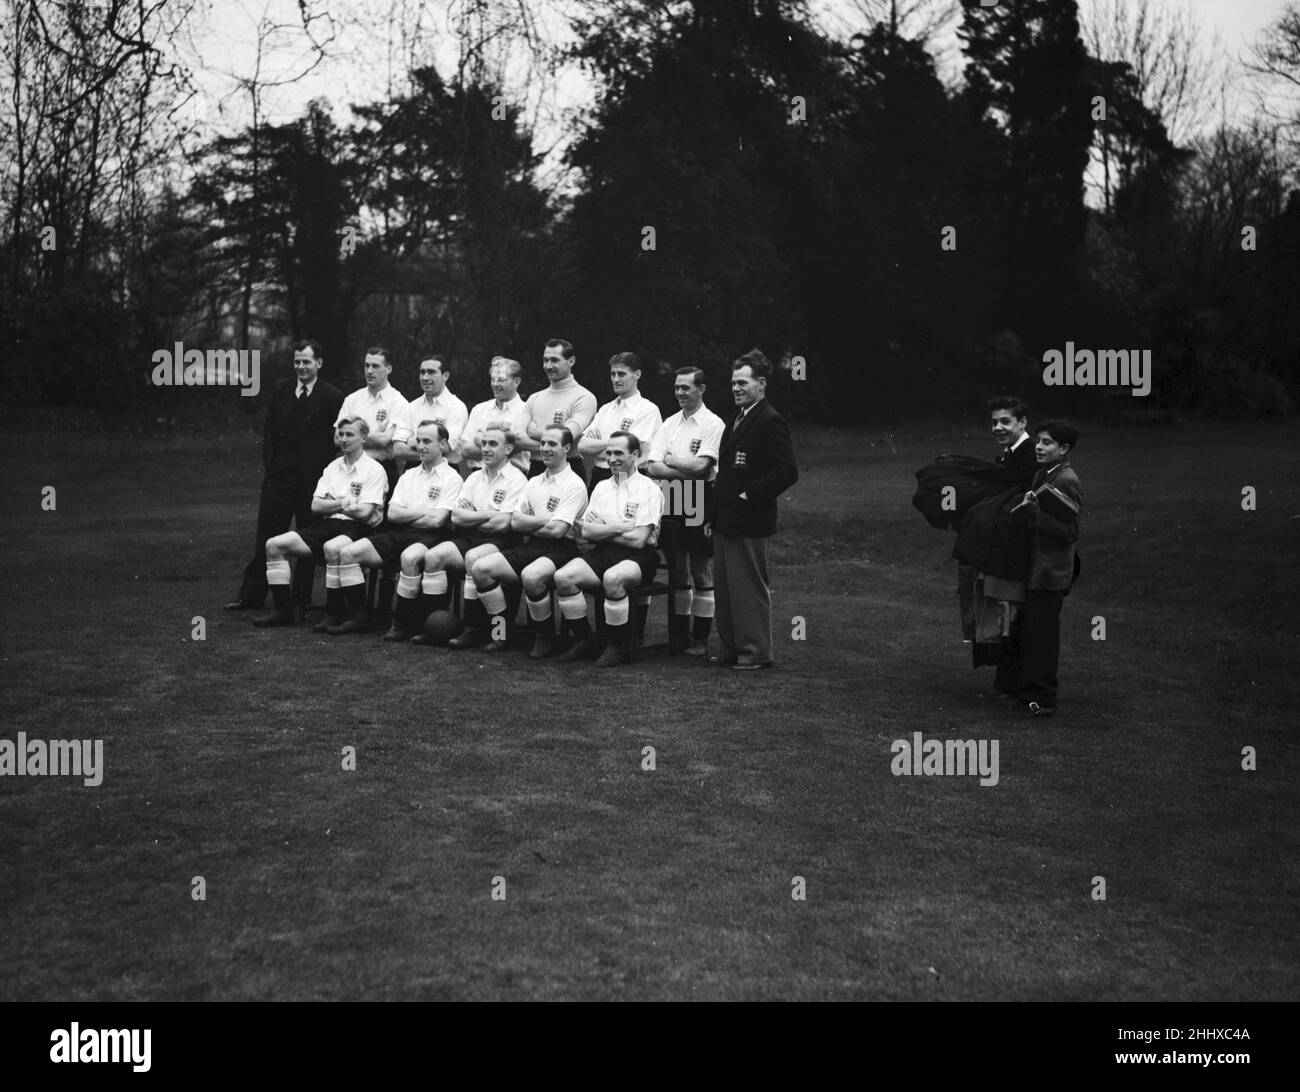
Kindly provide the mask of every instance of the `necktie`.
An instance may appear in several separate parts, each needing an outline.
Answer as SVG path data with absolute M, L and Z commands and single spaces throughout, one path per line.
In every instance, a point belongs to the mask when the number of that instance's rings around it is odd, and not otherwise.
M 308 388 L 306 384 L 300 384 L 298 389 L 297 396 L 300 399 L 305 398 L 308 392 Z

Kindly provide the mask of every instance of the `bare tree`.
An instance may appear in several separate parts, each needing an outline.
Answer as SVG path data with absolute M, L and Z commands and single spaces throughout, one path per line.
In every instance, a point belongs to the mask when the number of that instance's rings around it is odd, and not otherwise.
M 1260 36 L 1249 52 L 1246 68 L 1264 78 L 1260 98 L 1261 111 L 1281 122 L 1292 145 L 1300 145 L 1300 5 L 1291 0 L 1280 15 Z
M 0 5 L 0 135 L 12 154 L 0 160 L 0 202 L 5 208 L 11 261 L 7 269 L 9 302 L 15 302 L 36 276 L 55 277 L 82 272 L 102 245 L 99 234 L 139 220 L 152 179 L 155 183 L 168 150 L 165 115 L 188 74 L 175 62 L 172 46 L 192 8 L 192 0 L 107 0 L 101 3 L 40 4 L 34 0 L 4 0 Z M 55 229 L 48 261 L 32 264 L 35 236 L 47 226 Z
M 1124 62 L 1131 68 L 1141 100 L 1162 122 L 1174 144 L 1185 145 L 1212 122 L 1228 77 L 1228 61 L 1218 34 L 1207 34 L 1189 5 L 1180 7 L 1176 0 L 1094 0 L 1081 6 L 1081 27 L 1089 53 L 1102 62 Z

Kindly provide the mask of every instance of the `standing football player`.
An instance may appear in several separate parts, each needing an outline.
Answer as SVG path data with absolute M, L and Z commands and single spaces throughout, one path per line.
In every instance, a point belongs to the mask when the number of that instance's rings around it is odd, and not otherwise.
M 482 468 L 481 437 L 488 425 L 497 422 L 505 422 L 516 438 L 525 434 L 531 419 L 526 402 L 517 394 L 522 377 L 522 365 L 516 360 L 498 356 L 494 357 L 490 365 L 490 381 L 493 397 L 475 405 L 471 411 L 461 439 L 462 466 L 471 471 Z M 510 462 L 526 474 L 530 463 L 528 450 L 517 447 L 510 456 Z
M 391 354 L 385 348 L 373 347 L 366 350 L 363 364 L 365 385 L 349 394 L 344 400 L 339 417 L 361 418 L 367 423 L 366 454 L 382 465 L 390 487 L 394 485 L 399 475 L 399 465 L 396 454 L 398 444 L 404 444 L 410 435 L 406 417 L 407 400 L 388 381 L 393 367 Z
M 605 452 L 607 437 L 618 431 L 628 432 L 644 440 L 647 456 L 653 440 L 662 424 L 662 418 L 658 407 L 639 393 L 639 384 L 642 374 L 640 359 L 634 352 L 620 352 L 611 357 L 609 364 L 611 385 L 615 398 L 598 409 L 594 418 L 577 443 L 580 455 L 595 460 L 591 475 L 592 487 L 611 475 Z
M 524 434 L 517 437 L 520 447 L 530 453 L 531 461 L 528 473 L 532 477 L 545 471 L 545 465 L 540 458 L 540 440 L 543 429 L 553 426 L 567 427 L 573 436 L 581 436 L 594 417 L 597 409 L 597 399 L 593 393 L 579 384 L 572 374 L 576 361 L 573 346 L 566 340 L 552 339 L 544 346 L 543 367 L 549 381 L 548 387 L 531 395 L 526 403 L 531 417 Z M 587 482 L 580 454 L 575 450 L 570 456 L 571 468 Z
M 670 565 L 673 589 L 672 612 L 670 616 L 670 652 L 685 651 L 694 656 L 707 656 L 707 645 L 715 610 L 713 579 L 713 541 L 707 516 L 725 422 L 704 405 L 705 374 L 700 368 L 688 367 L 676 371 L 674 390 L 681 411 L 669 418 L 657 432 L 643 473 L 661 482 L 667 496 L 659 543 Z

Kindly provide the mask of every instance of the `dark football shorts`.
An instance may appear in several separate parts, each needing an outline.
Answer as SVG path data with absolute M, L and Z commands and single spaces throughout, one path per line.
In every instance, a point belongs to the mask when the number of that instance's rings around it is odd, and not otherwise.
M 665 515 L 661 519 L 659 545 L 667 554 L 683 551 L 697 557 L 713 557 L 713 541 L 710 524 L 702 521 L 694 525 L 687 524 L 686 517 Z
M 297 532 L 304 542 L 318 559 L 323 558 L 323 546 L 325 542 L 337 537 L 343 536 L 354 542 L 371 536 L 376 530 L 363 522 L 346 519 L 328 518 Z
M 518 540 L 517 536 L 507 532 L 480 535 L 473 534 L 452 539 L 451 541 L 463 559 L 469 551 L 477 546 L 489 544 L 495 545 L 503 551 L 515 545 Z
M 449 534 L 444 530 L 413 531 L 405 530 L 392 529 L 369 536 L 371 544 L 386 566 L 399 563 L 401 556 L 408 546 L 418 543 L 430 547 L 447 540 Z
M 526 567 L 541 558 L 549 558 L 557 570 L 579 555 L 577 544 L 573 539 L 566 538 L 558 540 L 533 537 L 525 543 L 503 551 L 503 555 L 517 575 L 521 576 Z
M 641 585 L 652 582 L 658 567 L 659 561 L 658 551 L 650 547 L 635 549 L 623 545 L 606 543 L 600 546 L 594 551 L 584 556 L 585 561 L 597 577 L 603 579 L 604 574 L 608 569 L 621 562 L 629 560 L 637 562 L 641 570 Z

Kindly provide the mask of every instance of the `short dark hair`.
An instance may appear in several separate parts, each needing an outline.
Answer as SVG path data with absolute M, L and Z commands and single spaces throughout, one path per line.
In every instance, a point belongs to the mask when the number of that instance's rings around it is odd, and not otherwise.
M 1027 419 L 1029 412 L 1029 406 L 1019 397 L 1008 395 L 998 395 L 989 399 L 986 405 L 986 410 L 990 413 L 1001 409 L 1005 409 L 1010 412 L 1012 416 L 1018 419 Z
M 381 347 L 374 346 L 366 349 L 365 355 L 378 355 L 383 357 L 385 364 L 392 368 L 393 362 L 391 351 Z
M 559 425 L 549 425 L 542 429 L 543 434 L 547 432 L 554 431 L 560 432 L 562 437 L 562 445 L 569 447 L 571 449 L 574 443 L 574 438 L 572 432 L 567 426 Z
M 449 432 L 445 424 L 431 419 L 426 419 L 419 422 L 417 426 L 416 431 L 427 426 L 432 425 L 436 426 L 437 431 L 439 438 L 442 442 L 449 442 Z
M 565 359 L 572 359 L 575 354 L 573 345 L 569 341 L 562 339 L 550 339 L 545 344 L 545 348 L 560 348 Z
M 303 339 L 293 344 L 292 348 L 294 353 L 307 350 L 311 350 L 314 356 L 317 361 L 323 362 L 325 358 L 320 345 L 315 339 Z
M 707 377 L 705 372 L 699 367 L 688 366 L 675 369 L 675 376 L 689 375 L 696 386 L 702 388 L 707 387 Z
M 766 380 L 770 379 L 772 372 L 772 365 L 766 356 L 758 348 L 753 348 L 735 360 L 732 366 L 733 373 L 746 365 L 750 367 L 754 378 Z
M 613 439 L 622 437 L 627 439 L 628 445 L 629 453 L 641 454 L 641 443 L 637 436 L 629 431 L 620 430 L 611 433 L 609 439 Z
M 1061 420 L 1053 420 L 1043 423 L 1034 430 L 1036 435 L 1046 433 L 1051 439 L 1060 444 L 1068 445 L 1072 450 L 1078 442 L 1079 433 L 1078 429 L 1068 422 Z
M 441 373 L 447 375 L 451 375 L 451 369 L 447 361 L 443 355 L 439 353 L 428 353 L 421 357 L 419 363 L 422 364 L 428 361 L 436 362 L 439 366 Z
M 642 367 L 640 359 L 634 352 L 620 352 L 613 355 L 608 362 L 611 368 L 618 366 L 625 367 L 630 370 L 635 371 L 641 371 Z

